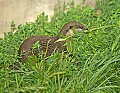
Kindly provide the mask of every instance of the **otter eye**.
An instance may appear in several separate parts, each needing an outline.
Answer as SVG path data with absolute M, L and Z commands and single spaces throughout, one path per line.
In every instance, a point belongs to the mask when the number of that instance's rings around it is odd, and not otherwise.
M 70 26 L 69 29 L 72 29 L 73 27 L 74 26 Z

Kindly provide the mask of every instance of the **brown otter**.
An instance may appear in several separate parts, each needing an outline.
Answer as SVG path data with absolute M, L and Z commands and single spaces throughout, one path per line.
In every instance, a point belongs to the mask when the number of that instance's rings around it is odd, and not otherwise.
M 40 50 L 44 52 L 45 52 L 45 57 L 49 56 L 55 51 L 61 52 L 62 51 L 66 50 L 66 46 L 62 46 L 67 42 L 65 41 L 56 42 L 59 38 L 60 40 L 60 36 L 31 36 L 25 40 L 21 45 L 18 52 L 19 55 L 23 54 L 21 58 L 20 57 L 20 61 L 21 63 L 25 63 L 25 62 L 29 56 L 31 56 L 33 54 L 37 56 L 39 51 L 38 52 L 38 48 L 37 50 L 36 48 L 34 53 L 32 53 L 31 49 L 33 45 L 34 44 L 35 44 L 38 40 L 41 46 L 41 49 Z M 59 33 L 59 35 L 69 36 L 73 36 L 74 34 L 72 30 L 73 26 L 76 30 L 77 31 L 83 29 L 83 30 L 87 30 L 87 28 L 83 25 L 78 22 L 70 22 L 64 25 Z M 15 63 L 13 68 L 15 69 L 19 69 L 19 63 Z

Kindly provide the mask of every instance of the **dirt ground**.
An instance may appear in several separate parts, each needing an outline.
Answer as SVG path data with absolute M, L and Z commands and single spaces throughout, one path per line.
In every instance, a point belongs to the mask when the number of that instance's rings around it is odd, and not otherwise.
M 50 22 L 50 18 L 54 13 L 54 7 L 58 5 L 58 2 L 59 0 L 0 0 L 0 38 L 4 38 L 4 32 L 9 32 L 10 30 L 10 22 L 13 21 L 15 22 L 16 26 L 20 25 L 18 24 L 25 24 L 27 22 L 34 22 L 35 18 L 36 20 L 37 15 L 38 15 L 44 11 L 46 15 L 48 15 L 49 20 Z M 86 0 L 86 4 L 88 4 L 92 7 L 94 7 L 95 3 L 95 0 Z M 68 5 L 70 1 L 73 1 L 71 0 L 60 0 L 60 1 L 61 6 L 64 2 L 65 1 Z M 83 1 L 81 0 L 74 0 L 75 2 L 75 4 L 79 4 Z

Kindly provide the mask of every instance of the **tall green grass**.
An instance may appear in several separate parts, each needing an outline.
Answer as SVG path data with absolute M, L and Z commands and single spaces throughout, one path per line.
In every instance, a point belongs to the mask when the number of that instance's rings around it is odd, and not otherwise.
M 55 15 L 52 17 L 51 22 L 47 22 L 47 17 L 43 13 L 38 16 L 34 23 L 26 23 L 26 25 L 19 25 L 16 29 L 15 33 L 12 32 L 15 30 L 15 25 L 16 24 L 12 23 L 11 28 L 12 31 L 8 33 L 5 33 L 5 37 L 4 40 L 0 40 L 0 79 L 0 92 L 3 93 L 119 93 L 120 89 L 120 29 L 120 1 L 116 0 L 97 0 L 95 9 L 92 9 L 88 6 L 83 7 L 82 5 L 78 5 L 74 7 L 74 3 L 72 2 L 69 8 L 65 14 L 63 10 L 66 10 L 66 5 L 62 8 L 59 7 L 55 12 Z M 44 62 L 44 57 L 39 56 L 39 58 L 33 57 L 21 66 L 20 70 L 10 70 L 9 65 L 14 64 L 12 63 L 18 62 L 18 50 L 21 43 L 27 38 L 32 35 L 42 35 L 53 36 L 58 34 L 64 24 L 71 21 L 76 21 L 81 23 L 85 25 L 89 29 L 88 33 L 81 32 L 77 34 L 71 38 L 71 42 L 66 43 L 68 47 L 67 49 L 67 53 L 61 52 L 63 53 L 56 53 L 52 55 Z M 38 62 L 34 64 L 33 60 L 37 60 Z

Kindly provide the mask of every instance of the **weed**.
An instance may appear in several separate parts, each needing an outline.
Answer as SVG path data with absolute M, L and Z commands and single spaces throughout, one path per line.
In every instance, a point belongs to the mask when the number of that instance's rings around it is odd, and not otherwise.
M 17 29 L 12 21 L 12 31 L 8 33 L 5 33 L 5 37 L 4 40 L 0 40 L 0 79 L 0 92 L 3 93 L 7 92 L 9 93 L 13 92 L 14 93 L 18 92 L 25 93 L 23 92 L 32 93 L 89 93 L 119 93 L 120 89 L 120 29 L 120 0 L 97 0 L 95 9 L 91 9 L 88 5 L 84 7 L 80 5 L 74 6 L 73 1 L 70 8 L 66 9 L 66 12 L 63 11 L 66 6 L 64 4 L 63 10 L 58 8 L 58 11 L 55 11 L 55 15 L 51 18 L 51 22 L 46 21 L 48 20 L 47 16 L 43 13 L 38 16 L 34 23 L 27 23 L 24 25 L 19 25 Z M 40 56 L 38 57 L 33 57 L 26 63 L 21 65 L 20 70 L 10 70 L 8 66 L 18 61 L 18 51 L 19 47 L 23 41 L 27 38 L 32 35 L 44 35 L 51 36 L 56 35 L 61 31 L 62 26 L 66 23 L 71 21 L 76 21 L 85 24 L 90 32 L 88 33 L 80 32 L 71 38 L 70 36 L 71 42 L 66 42 L 67 48 L 67 53 L 64 52 L 60 53 L 56 53 L 48 57 L 44 63 L 44 57 Z M 33 64 L 33 60 L 36 60 L 37 62 Z M 39 47 L 37 44 L 33 47 Z M 16 32 L 13 32 L 16 28 Z

